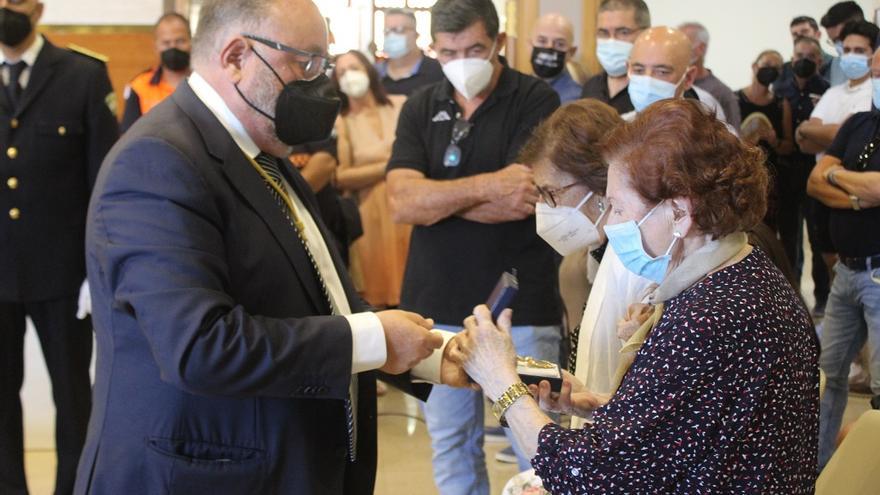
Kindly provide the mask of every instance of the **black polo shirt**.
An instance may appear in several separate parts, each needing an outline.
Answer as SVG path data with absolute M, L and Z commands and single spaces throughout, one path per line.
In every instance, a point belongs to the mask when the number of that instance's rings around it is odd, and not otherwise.
M 608 77 L 607 73 L 603 71 L 587 80 L 583 87 L 581 97 L 596 99 L 613 107 L 620 116 L 635 110 L 630 98 L 627 86 L 611 99 L 608 88 Z
M 794 76 L 774 85 L 774 91 L 785 98 L 790 103 L 793 129 L 797 129 L 800 124 L 809 120 L 816 103 L 829 87 L 829 83 L 819 75 L 815 75 L 806 81 L 803 89 L 799 87 Z M 815 162 L 815 154 L 805 154 L 798 150 L 792 155 L 797 164 L 804 166 L 812 166 Z
M 839 254 L 844 257 L 866 257 L 880 254 L 880 206 L 857 211 L 850 209 L 831 209 L 829 226 L 832 241 Z M 880 150 L 875 151 L 869 160 L 867 166 L 863 171 L 857 168 L 858 157 L 869 142 L 875 138 L 880 130 L 880 112 L 873 110 L 855 114 L 842 125 L 831 146 L 827 149 L 826 154 L 840 159 L 844 167 L 848 170 L 863 172 L 880 172 Z
M 477 223 L 453 216 L 429 226 L 416 226 L 413 230 L 401 298 L 401 307 L 434 318 L 437 323 L 460 326 L 475 306 L 486 302 L 502 272 L 514 268 L 518 270 L 519 292 L 512 306 L 515 325 L 560 325 L 562 312 L 558 294 L 558 276 L 552 248 L 537 236 L 534 217 L 519 221 L 496 224 Z M 444 167 L 443 159 L 459 109 L 453 98 L 453 86 L 445 80 L 417 92 L 405 103 L 399 119 L 396 137 L 388 169 L 413 169 L 434 180 L 448 180 L 497 171 L 516 161 L 516 156 L 536 125 L 559 107 L 559 96 L 545 82 L 505 67 L 493 92 L 471 117 L 472 127 L 467 137 L 460 141 L 462 160 L 457 167 Z
M 380 64 L 377 68 L 382 76 L 381 82 L 389 94 L 399 94 L 409 96 L 418 89 L 445 79 L 440 63 L 436 60 L 427 56 L 423 56 L 421 61 L 414 72 L 411 76 L 396 80 L 388 76 L 387 71 L 387 62 Z

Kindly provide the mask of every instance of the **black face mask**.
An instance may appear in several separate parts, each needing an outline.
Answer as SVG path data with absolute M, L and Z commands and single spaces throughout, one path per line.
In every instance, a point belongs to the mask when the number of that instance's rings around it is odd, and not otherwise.
M 173 47 L 162 51 L 160 56 L 162 65 L 168 69 L 177 72 L 182 71 L 188 68 L 190 64 L 190 53 Z
M 816 72 L 817 68 L 817 64 L 812 60 L 804 58 L 795 62 L 792 66 L 793 71 L 796 76 L 805 79 L 813 76 Z
M 536 76 L 546 79 L 554 78 L 560 74 L 565 67 L 565 52 L 549 48 L 533 47 L 531 58 L 531 62 L 533 70 Z
M 11 47 L 17 46 L 25 40 L 32 31 L 33 27 L 29 16 L 23 13 L 14 11 L 3 7 L 0 11 L 0 43 L 6 46 Z
M 278 74 L 259 53 L 254 50 L 255 55 L 268 67 L 283 86 L 276 103 L 275 113 L 274 117 L 257 107 L 245 97 L 236 83 L 236 91 L 249 106 L 268 119 L 274 122 L 277 137 L 284 143 L 290 146 L 295 146 L 324 140 L 329 137 L 333 129 L 341 104 L 340 99 L 326 75 L 322 74 L 312 81 L 298 80 L 285 84 Z
M 764 67 L 759 69 L 756 76 L 757 80 L 760 84 L 764 86 L 768 86 L 778 79 L 779 75 L 779 70 L 774 67 Z

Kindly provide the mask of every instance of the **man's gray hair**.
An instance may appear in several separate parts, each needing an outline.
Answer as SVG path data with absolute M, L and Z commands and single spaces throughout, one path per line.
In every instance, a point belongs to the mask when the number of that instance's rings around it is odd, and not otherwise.
M 690 22 L 686 22 L 678 26 L 678 30 L 693 29 L 696 35 L 696 39 L 700 42 L 708 46 L 710 38 L 709 33 L 705 26 L 698 22 Z
M 636 24 L 639 29 L 646 29 L 651 27 L 650 11 L 646 3 L 642 0 L 602 0 L 598 8 L 598 13 L 610 11 L 633 10 Z
M 192 46 L 192 56 L 195 61 L 204 61 L 208 60 L 212 52 L 219 48 L 218 44 L 226 37 L 228 32 L 233 29 L 239 32 L 251 31 L 267 18 L 269 9 L 278 0 L 206 0 L 200 10 L 199 20 Z
M 393 8 L 388 10 L 384 13 L 386 18 L 393 15 L 400 15 L 409 18 L 415 25 L 417 21 L 415 14 L 412 10 L 408 9 L 398 8 Z

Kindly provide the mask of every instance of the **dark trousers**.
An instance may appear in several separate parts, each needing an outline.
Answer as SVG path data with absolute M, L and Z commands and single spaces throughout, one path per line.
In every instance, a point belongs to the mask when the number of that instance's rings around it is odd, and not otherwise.
M 55 495 L 72 494 L 78 461 L 85 440 L 91 404 L 91 389 L 89 371 L 92 349 L 92 333 L 89 322 L 76 319 L 77 297 L 34 303 L 12 303 L 0 302 L 0 494 L 9 495 L 27 493 L 23 462 L 23 436 L 22 409 L 20 397 L 24 371 L 24 355 L 25 317 L 30 316 L 36 328 L 51 381 L 56 412 L 56 445 L 58 461 L 56 476 Z
M 814 283 L 814 295 L 818 305 L 825 303 L 828 299 L 831 287 L 831 267 L 826 266 L 822 253 L 833 253 L 837 252 L 830 237 L 829 225 L 830 217 L 830 208 L 813 198 L 809 198 L 807 203 L 806 216 L 808 235 L 812 252 L 812 275 Z
M 787 257 L 798 281 L 800 281 L 804 259 L 803 252 L 803 233 L 804 219 L 807 200 L 806 187 L 812 164 L 803 163 L 791 157 L 782 163 L 778 170 L 776 187 L 778 195 L 778 199 L 776 215 L 777 219 L 777 230 Z
M 829 241 L 827 208 L 816 200 L 807 196 L 806 185 L 816 159 L 811 155 L 796 154 L 781 163 L 778 172 L 776 186 L 778 201 L 776 213 L 778 234 L 796 277 L 800 282 L 804 261 L 803 238 L 804 219 L 806 220 L 808 235 L 812 253 L 812 269 L 811 274 L 814 284 L 814 296 L 818 305 L 824 305 L 830 291 L 830 274 L 821 253 L 834 251 Z

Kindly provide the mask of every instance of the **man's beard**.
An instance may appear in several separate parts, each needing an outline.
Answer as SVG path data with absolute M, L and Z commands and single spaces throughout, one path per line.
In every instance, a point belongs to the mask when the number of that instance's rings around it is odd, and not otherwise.
M 276 115 L 276 108 L 277 100 L 280 94 L 278 87 L 279 83 L 277 79 L 266 67 L 261 72 L 265 73 L 257 78 L 246 93 L 253 104 L 268 115 Z M 264 117 L 266 116 L 260 115 L 261 120 L 260 131 L 265 138 L 271 141 L 274 147 L 282 148 L 288 151 L 285 156 L 289 156 L 292 152 L 292 147 L 281 141 L 278 137 L 274 120 Z

